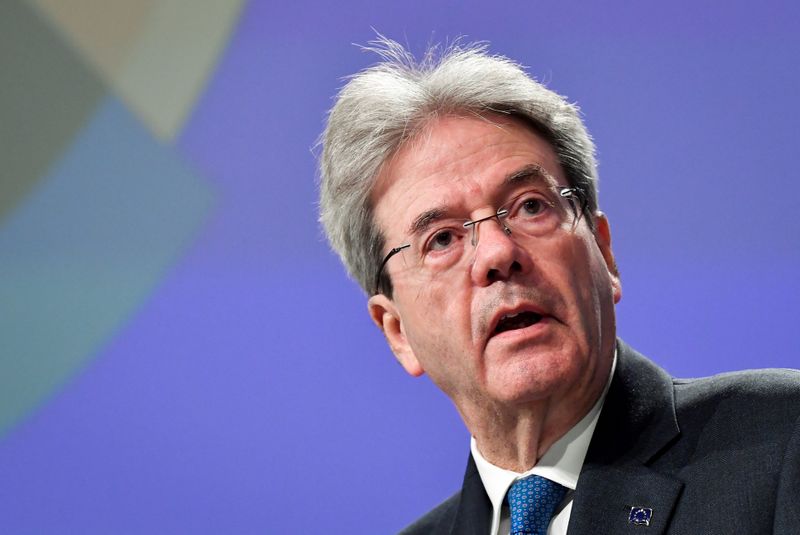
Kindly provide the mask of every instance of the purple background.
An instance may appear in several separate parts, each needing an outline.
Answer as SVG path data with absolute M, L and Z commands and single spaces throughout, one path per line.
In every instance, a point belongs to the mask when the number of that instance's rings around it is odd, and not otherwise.
M 449 401 L 427 381 L 404 375 L 367 317 L 364 298 L 329 251 L 316 222 L 316 140 L 341 79 L 377 60 L 350 43 L 367 44 L 377 30 L 421 52 L 427 43 L 465 35 L 527 65 L 531 73 L 581 106 L 599 149 L 601 206 L 609 215 L 624 288 L 618 311 L 620 336 L 676 375 L 693 376 L 749 367 L 798 367 L 797 309 L 800 304 L 797 159 L 800 81 L 800 8 L 789 2 L 504 2 L 290 2 L 252 1 L 247 5 L 225 51 L 177 146 L 181 156 L 211 182 L 217 201 L 192 244 L 135 313 L 75 377 L 0 441 L 0 530 L 4 533 L 393 533 L 459 488 L 469 439 Z

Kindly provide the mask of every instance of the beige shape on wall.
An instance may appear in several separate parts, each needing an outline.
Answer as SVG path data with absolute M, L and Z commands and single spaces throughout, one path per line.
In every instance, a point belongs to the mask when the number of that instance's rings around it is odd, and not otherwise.
M 243 0 L 29 0 L 31 4 L 73 44 L 139 118 L 162 141 L 172 141 L 181 130 L 224 48 L 241 11 Z

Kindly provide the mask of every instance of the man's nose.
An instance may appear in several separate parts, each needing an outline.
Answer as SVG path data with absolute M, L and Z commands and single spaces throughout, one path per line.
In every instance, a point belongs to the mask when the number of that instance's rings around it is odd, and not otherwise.
M 512 231 L 497 217 L 481 221 L 480 225 L 476 228 L 474 260 L 471 267 L 471 277 L 476 285 L 485 286 L 497 281 L 509 279 L 515 273 L 523 270 L 522 262 L 524 253 L 513 237 Z

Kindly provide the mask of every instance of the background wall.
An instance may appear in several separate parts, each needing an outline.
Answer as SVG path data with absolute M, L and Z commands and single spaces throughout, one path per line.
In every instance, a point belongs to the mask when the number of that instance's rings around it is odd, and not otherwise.
M 797 309 L 800 304 L 797 158 L 800 81 L 800 10 L 796 2 L 578 2 L 550 1 L 336 2 L 73 0 L 4 0 L 0 5 L 0 520 L 1 533 L 285 533 L 290 532 L 393 533 L 458 488 L 468 452 L 467 435 L 450 403 L 426 380 L 405 376 L 368 320 L 364 298 L 329 252 L 316 222 L 315 142 L 342 78 L 377 60 L 350 43 L 366 44 L 379 31 L 421 52 L 426 44 L 465 35 L 521 62 L 549 86 L 580 104 L 599 148 L 601 204 L 611 220 L 625 294 L 618 308 L 620 336 L 678 376 L 694 376 L 750 367 L 798 367 Z

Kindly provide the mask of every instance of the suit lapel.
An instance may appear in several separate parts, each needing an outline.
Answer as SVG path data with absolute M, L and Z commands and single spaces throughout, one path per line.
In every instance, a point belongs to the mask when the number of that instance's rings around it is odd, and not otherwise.
M 470 454 L 462 488 L 457 512 L 452 526 L 449 531 L 442 530 L 442 533 L 449 533 L 453 535 L 486 535 L 491 527 L 492 505 L 487 495 L 473 458 Z
M 624 534 L 629 533 L 640 535 L 660 535 L 664 533 L 681 490 L 683 483 L 671 477 L 662 475 L 648 468 L 641 467 L 612 467 L 592 468 L 582 471 L 573 504 L 568 531 L 568 535 Z M 634 524 L 630 520 L 631 508 L 645 508 L 652 512 L 648 526 Z
M 617 367 L 581 472 L 575 493 L 568 531 L 568 535 L 585 535 L 601 533 L 652 535 L 660 535 L 665 531 L 683 486 L 681 481 L 654 471 L 647 465 L 656 457 L 679 435 L 675 411 L 672 378 L 655 365 L 619 341 Z M 648 527 L 630 522 L 631 508 L 644 508 L 653 511 Z

